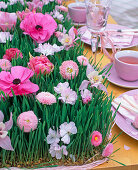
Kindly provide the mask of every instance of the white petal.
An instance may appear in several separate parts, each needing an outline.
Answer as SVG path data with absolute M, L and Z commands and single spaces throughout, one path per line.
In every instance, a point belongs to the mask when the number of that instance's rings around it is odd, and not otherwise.
M 57 159 L 61 159 L 62 157 L 62 152 L 60 151 L 58 152 L 56 152 L 56 157 Z
M 0 131 L 3 131 L 5 128 L 5 124 L 2 122 L 0 122 Z
M 69 144 L 70 142 L 70 137 L 67 133 L 64 137 L 62 137 L 61 141 L 65 142 L 63 143 L 65 144 Z
M 6 137 L 8 133 L 7 131 L 0 131 L 0 138 L 2 138 L 2 139 Z

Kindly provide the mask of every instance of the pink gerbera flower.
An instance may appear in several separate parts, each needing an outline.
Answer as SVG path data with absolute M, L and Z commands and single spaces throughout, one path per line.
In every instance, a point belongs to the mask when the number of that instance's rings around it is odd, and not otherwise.
M 37 94 L 36 97 L 36 98 L 40 103 L 48 105 L 53 105 L 51 104 L 56 103 L 56 97 L 52 94 L 48 92 L 41 92 Z
M 97 131 L 93 131 L 93 132 L 90 137 L 91 137 L 91 144 L 95 146 L 95 147 L 100 145 L 102 142 L 102 134 L 101 133 Z
M 17 119 L 17 124 L 21 130 L 24 128 L 24 132 L 30 132 L 32 129 L 32 131 L 36 129 L 38 124 L 38 119 L 36 115 L 35 115 L 33 111 L 26 111 L 28 112 L 24 112 L 19 115 Z
M 39 89 L 38 85 L 35 84 L 30 81 L 29 78 L 33 76 L 33 71 L 27 68 L 20 66 L 15 66 L 11 68 L 11 72 L 8 72 L 4 71 L 0 72 L 0 88 L 4 93 L 10 95 L 8 96 L 13 96 L 12 91 L 13 90 L 15 95 L 20 95 L 33 93 L 38 91 Z
M 60 73 L 64 79 L 65 79 L 71 80 L 71 76 L 73 80 L 75 76 L 77 76 L 79 71 L 78 66 L 79 65 L 75 64 L 77 63 L 71 60 L 67 60 L 69 61 L 64 61 L 60 67 Z
M 103 149 L 102 155 L 103 157 L 107 157 L 111 155 L 113 151 L 113 144 L 112 143 L 108 143 L 104 150 Z
M 55 30 L 57 27 L 57 23 L 55 21 L 50 15 L 46 14 L 45 15 L 41 13 L 31 13 L 31 14 L 26 16 L 24 20 L 21 22 L 20 27 L 23 31 L 26 31 L 23 33 L 30 35 L 32 39 L 36 41 L 38 43 L 42 43 L 46 41 L 48 41 L 55 31 Z

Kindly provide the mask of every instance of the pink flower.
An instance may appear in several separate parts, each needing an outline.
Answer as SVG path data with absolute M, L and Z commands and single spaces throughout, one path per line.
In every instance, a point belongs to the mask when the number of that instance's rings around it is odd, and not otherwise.
M 102 142 L 102 134 L 101 133 L 97 131 L 93 131 L 93 132 L 90 137 L 91 137 L 91 144 L 95 146 L 95 147 L 99 146 Z
M 62 5 L 59 6 L 58 4 L 55 8 L 55 9 L 60 10 L 64 12 L 68 12 L 68 8 Z
M 62 4 L 62 0 L 56 0 L 58 4 Z
M 24 12 L 24 10 L 22 11 L 18 11 L 16 12 L 17 16 L 20 20 L 21 21 L 28 15 L 32 13 L 36 13 L 36 10 L 34 8 L 33 11 L 30 11 L 30 10 L 26 8 Z
M 67 82 L 63 83 L 59 83 L 55 88 L 54 86 L 54 91 L 59 94 L 62 93 L 63 90 L 69 88 L 69 83 Z
M 13 151 L 14 150 L 11 144 L 11 140 L 10 139 L 8 135 L 7 137 L 8 131 L 9 130 L 12 128 L 13 125 L 12 114 L 11 112 L 10 119 L 10 120 L 4 123 L 3 124 L 4 116 L 2 112 L 3 111 L 0 111 L 0 147 L 6 150 L 12 150 Z
M 17 18 L 16 13 L 12 13 L 4 12 L 0 11 L 0 29 L 4 30 L 2 31 L 6 31 L 8 30 L 6 29 L 11 30 L 11 28 L 13 28 L 16 24 Z
M 81 92 L 81 96 L 84 104 L 88 104 L 88 102 L 90 102 L 92 97 L 92 93 L 87 89 L 86 89 L 82 91 Z
M 10 61 L 6 59 L 0 59 L 0 68 L 5 71 L 10 70 L 12 66 Z
M 78 56 L 77 59 L 80 64 L 84 66 L 85 66 L 89 63 L 87 58 L 83 56 Z
M 111 155 L 113 151 L 113 144 L 112 143 L 108 143 L 104 150 L 103 149 L 102 155 L 103 157 L 107 157 Z
M 40 9 L 42 10 L 43 4 L 43 2 L 39 0 L 34 0 L 31 2 L 27 2 L 28 7 L 30 10 L 39 8 Z
M 45 75 L 51 73 L 53 71 L 54 67 L 54 66 L 49 60 L 46 56 L 42 55 L 40 56 L 38 56 L 30 58 L 30 60 L 28 64 L 29 68 L 33 70 L 37 75 L 41 73 L 40 72 Z
M 135 128 L 138 128 L 138 116 L 136 116 L 134 121 L 133 124 Z
M 72 78 L 73 80 L 75 76 L 77 76 L 79 71 L 78 66 L 79 65 L 75 64 L 77 63 L 71 60 L 67 60 L 69 61 L 64 61 L 60 67 L 59 70 L 60 68 L 60 73 L 64 79 L 72 80 L 70 79 Z
M 35 84 L 30 81 L 29 78 L 33 76 L 34 72 L 29 69 L 21 66 L 15 66 L 11 68 L 11 73 L 9 72 L 4 71 L 0 72 L 0 88 L 4 93 L 10 95 L 8 96 L 13 96 L 12 91 L 13 90 L 15 95 L 20 95 L 33 93 L 38 91 L 39 89 L 38 85 Z
M 51 36 L 52 36 L 54 32 L 57 27 L 57 23 L 55 21 L 50 15 L 46 14 L 45 15 L 41 13 L 31 13 L 31 14 L 26 16 L 24 20 L 22 22 L 21 21 L 20 28 L 25 31 L 24 33 L 31 36 L 31 38 L 37 42 L 38 43 L 42 43 L 49 40 Z
M 34 131 L 37 127 L 38 123 L 38 119 L 36 115 L 35 115 L 33 111 L 26 111 L 28 112 L 24 112 L 19 115 L 17 119 L 17 124 L 21 130 L 24 128 L 24 132 L 30 132 L 31 130 Z
M 6 59 L 10 61 L 14 58 L 18 58 L 19 57 L 23 58 L 22 52 L 16 48 L 9 48 L 11 49 L 7 49 L 4 56 L 3 55 L 3 59 Z
M 36 98 L 40 103 L 48 105 L 52 105 L 52 104 L 56 103 L 56 97 L 52 94 L 48 92 L 41 92 L 37 94 L 36 97 Z
M 57 98 L 60 100 L 64 103 L 65 103 L 69 104 L 74 105 L 77 99 L 77 93 L 71 89 L 69 88 L 67 88 L 61 91 L 61 97 Z

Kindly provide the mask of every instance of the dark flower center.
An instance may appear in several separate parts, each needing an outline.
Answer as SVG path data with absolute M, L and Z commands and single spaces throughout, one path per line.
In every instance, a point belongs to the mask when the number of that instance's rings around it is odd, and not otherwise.
M 42 26 L 38 25 L 37 26 L 36 24 L 35 29 L 39 31 L 42 29 Z
M 20 79 L 15 79 L 13 80 L 13 84 L 19 85 L 18 84 L 22 81 Z

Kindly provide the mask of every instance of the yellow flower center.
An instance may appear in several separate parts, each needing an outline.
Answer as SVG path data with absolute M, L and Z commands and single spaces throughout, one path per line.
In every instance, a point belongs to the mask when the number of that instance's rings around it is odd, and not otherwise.
M 93 79 L 95 83 L 99 80 L 99 77 L 98 76 L 94 76 Z
M 10 25 L 7 23 L 5 23 L 5 25 Z
M 66 38 L 65 41 L 67 43 L 71 40 L 68 38 Z
M 67 68 L 67 72 L 71 74 L 73 71 L 73 69 L 71 68 Z
M 26 120 L 27 123 L 31 122 L 29 121 L 31 120 Z
M 95 138 L 95 141 L 99 140 L 98 139 L 97 135 Z

